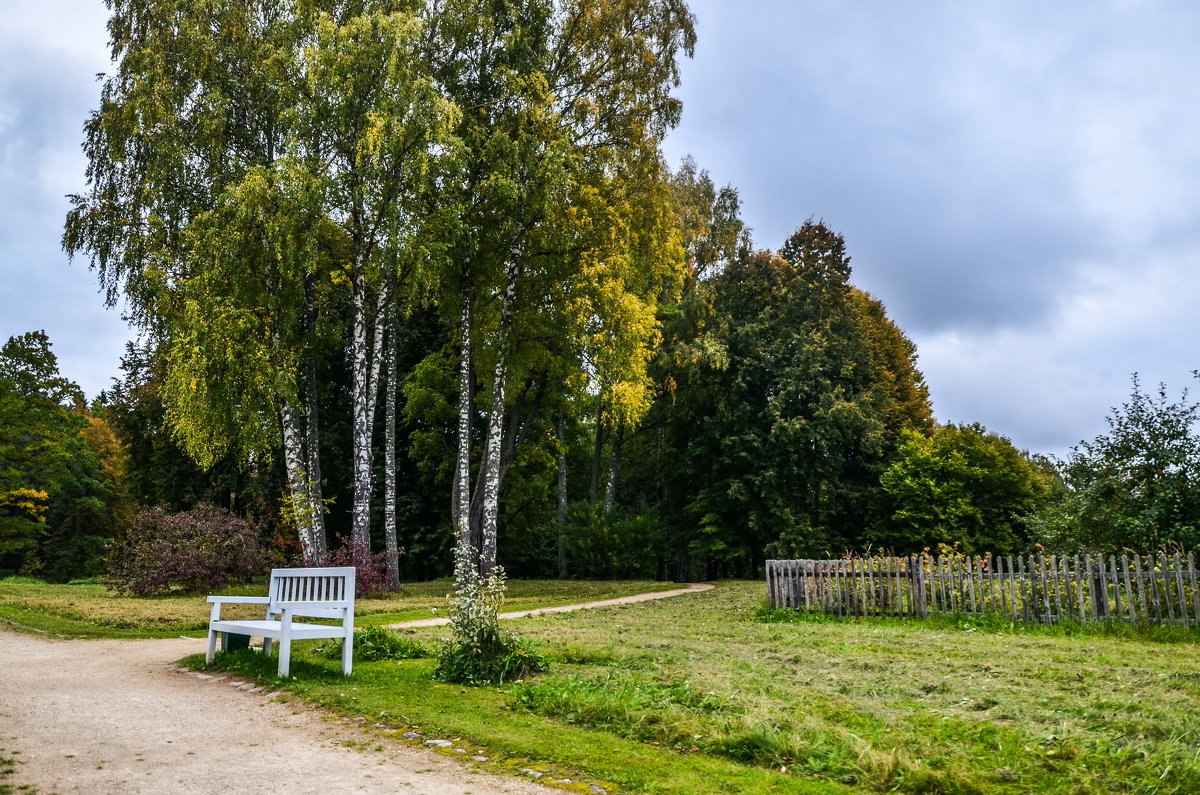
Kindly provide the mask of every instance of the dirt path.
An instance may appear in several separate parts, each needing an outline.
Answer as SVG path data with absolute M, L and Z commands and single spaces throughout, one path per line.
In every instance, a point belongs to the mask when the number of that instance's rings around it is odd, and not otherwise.
M 554 790 L 520 779 L 474 772 L 466 765 L 430 750 L 374 740 L 364 744 L 364 734 L 359 726 L 329 719 L 312 710 L 263 696 L 250 684 L 225 676 L 181 672 L 173 665 L 180 657 L 203 650 L 199 639 L 66 641 L 0 630 L 0 750 L 17 760 L 16 774 L 6 784 L 35 786 L 39 793 L 148 793 L 290 793 L 294 795 L 327 795 L 345 793 L 447 793 L 544 795 Z M 512 617 L 663 598 L 706 588 L 693 588 L 503 615 Z
M 672 597 L 686 594 L 711 590 L 714 586 L 710 584 L 694 583 L 685 588 L 626 596 L 605 600 L 510 612 L 500 613 L 499 618 L 507 620 L 546 614 L 557 613 L 635 603 Z M 448 625 L 451 621 L 447 616 L 438 618 L 421 619 L 386 625 L 391 628 L 412 628 Z

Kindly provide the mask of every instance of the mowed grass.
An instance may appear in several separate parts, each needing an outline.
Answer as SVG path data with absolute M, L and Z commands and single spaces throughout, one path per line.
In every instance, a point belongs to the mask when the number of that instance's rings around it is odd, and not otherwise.
M 0 579 L 0 620 L 14 627 L 72 637 L 147 638 L 206 634 L 210 608 L 203 595 L 179 594 L 151 597 L 122 597 L 96 583 L 53 585 L 25 578 Z M 518 610 L 606 599 L 637 593 L 671 589 L 679 586 L 650 581 L 598 582 L 515 580 L 509 582 L 509 599 L 504 609 Z M 447 595 L 454 585 L 449 581 L 404 584 L 400 593 L 374 595 L 356 600 L 356 623 L 362 626 L 392 623 L 447 614 Z M 261 618 L 263 607 L 255 605 L 229 605 L 222 608 L 222 618 Z M 221 594 L 266 595 L 266 583 L 223 590 Z
M 628 791 L 660 793 L 774 792 L 1085 793 L 1200 793 L 1200 671 L 1196 631 L 1149 632 L 1012 626 L 1002 621 L 986 628 L 962 619 L 927 623 L 893 620 L 764 622 L 760 605 L 765 586 L 755 583 L 722 583 L 711 592 L 647 603 L 519 620 L 511 626 L 555 659 L 551 672 L 518 684 L 478 689 L 432 683 L 432 660 L 361 663 L 348 681 L 339 676 L 335 664 L 301 651 L 293 657 L 293 681 L 278 686 L 307 701 L 396 729 L 416 727 L 423 736 L 449 738 L 488 756 L 496 767 L 545 769 L 548 778 L 570 778 L 582 792 L 593 783 Z M 252 653 L 239 653 L 218 662 L 271 681 L 275 666 Z M 418 630 L 410 636 L 432 644 L 445 630 Z

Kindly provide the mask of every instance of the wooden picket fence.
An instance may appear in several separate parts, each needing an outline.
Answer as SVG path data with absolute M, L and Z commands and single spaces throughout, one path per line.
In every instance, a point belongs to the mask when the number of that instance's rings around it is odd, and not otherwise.
M 896 616 L 925 617 L 933 613 L 1004 614 L 1015 620 L 1046 622 L 1116 620 L 1146 623 L 1196 625 L 1200 622 L 1200 577 L 1195 564 L 1195 553 L 1134 556 L 1015 556 L 971 557 L 962 555 L 852 558 L 837 560 L 768 560 L 766 567 L 769 606 L 841 616 Z

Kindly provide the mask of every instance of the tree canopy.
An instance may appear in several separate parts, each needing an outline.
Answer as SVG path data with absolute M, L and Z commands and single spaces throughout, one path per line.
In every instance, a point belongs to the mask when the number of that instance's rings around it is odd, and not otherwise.
M 669 168 L 660 145 L 683 111 L 674 89 L 697 37 L 684 0 L 252 0 L 232 5 L 161 0 L 110 0 L 113 73 L 103 78 L 99 106 L 86 123 L 87 187 L 72 200 L 62 244 L 95 267 L 110 304 L 123 299 L 142 336 L 102 405 L 86 407 L 37 336 L 11 340 L 0 366 L 0 542 L 10 564 L 85 571 L 129 522 L 129 499 L 179 513 L 206 502 L 254 519 L 280 555 L 314 564 L 335 556 L 374 567 L 383 549 L 390 581 L 449 572 L 456 545 L 485 578 L 501 563 L 514 574 L 754 575 L 766 555 L 828 557 L 872 546 L 907 552 L 954 542 L 967 551 L 1016 552 L 1034 545 L 1195 544 L 1188 432 L 1196 407 L 1139 395 L 1113 417 L 1114 434 L 1083 445 L 1055 472 L 977 425 L 935 425 L 915 347 L 878 299 L 855 287 L 847 240 L 823 222 L 810 218 L 776 251 L 756 249 L 734 186 L 721 187 L 691 158 Z
M 1133 377 L 1130 399 L 1108 415 L 1109 432 L 1076 446 L 1057 468 L 1066 487 L 1063 497 L 1038 515 L 1039 541 L 1054 549 L 1110 552 L 1126 548 L 1141 552 L 1173 547 L 1190 550 L 1200 548 L 1200 432 L 1196 429 L 1200 416 L 1200 405 L 1184 391 L 1178 399 L 1172 399 L 1162 383 L 1153 392 L 1143 390 L 1136 373 Z

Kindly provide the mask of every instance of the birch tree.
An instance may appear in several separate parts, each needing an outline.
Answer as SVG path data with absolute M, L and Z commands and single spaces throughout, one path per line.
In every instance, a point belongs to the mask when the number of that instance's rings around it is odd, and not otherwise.
M 129 314 L 160 346 L 170 364 L 186 364 L 185 372 L 173 372 L 166 389 L 170 420 L 183 446 L 204 466 L 232 447 L 262 456 L 282 436 L 292 512 L 305 556 L 319 559 L 323 553 L 319 484 L 306 475 L 307 448 L 316 444 L 316 428 L 303 425 L 294 365 L 304 354 L 294 322 L 317 274 L 296 251 L 271 248 L 294 232 L 278 226 L 281 190 L 276 165 L 288 142 L 287 110 L 295 100 L 294 58 L 286 57 L 299 46 L 300 31 L 285 4 L 262 2 L 220 5 L 163 0 L 112 0 L 109 27 L 115 71 L 103 83 L 100 106 L 85 123 L 88 191 L 73 198 L 62 243 L 70 255 L 85 254 L 97 270 L 110 305 L 124 293 Z M 230 294 L 255 296 L 252 305 L 230 300 Z M 202 257 L 217 254 L 215 264 Z
M 317 17 L 314 43 L 303 51 L 304 101 L 300 106 L 297 144 L 306 169 L 321 187 L 322 214 L 338 226 L 344 239 L 339 274 L 349 283 L 352 295 L 353 439 L 354 502 L 351 539 L 356 546 L 369 549 L 372 491 L 373 435 L 388 312 L 393 303 L 421 295 L 436 280 L 442 234 L 437 222 L 447 210 L 445 203 L 434 203 L 433 191 L 445 168 L 453 168 L 455 143 L 451 133 L 457 110 L 441 96 L 424 66 L 419 45 L 420 25 L 414 16 L 386 11 L 390 3 L 380 3 L 378 8 L 341 22 L 325 12 Z
M 450 96 L 464 109 L 460 136 L 471 152 L 472 167 L 463 183 L 466 209 L 462 226 L 470 232 L 455 251 L 460 263 L 458 313 L 460 356 L 458 445 L 453 513 L 460 545 L 478 549 L 481 571 L 487 575 L 494 566 L 509 398 L 510 368 L 521 334 L 522 317 L 538 317 L 539 296 L 526 293 L 531 283 L 587 280 L 587 266 L 580 242 L 571 239 L 572 207 L 583 195 L 578 186 L 598 186 L 650 151 L 657 155 L 657 142 L 678 119 L 679 103 L 669 93 L 678 80 L 677 53 L 690 50 L 694 40 L 691 16 L 683 2 L 572 0 L 568 2 L 492 2 L 485 7 L 449 0 L 430 6 L 439 20 L 432 30 L 441 45 L 437 71 Z M 472 485 L 471 450 L 477 382 L 487 391 L 488 407 L 478 472 Z
M 182 443 L 203 464 L 232 447 L 261 458 L 282 442 L 290 492 L 289 505 L 306 559 L 318 561 L 325 555 L 320 488 L 313 331 L 340 291 L 350 291 L 354 393 L 354 541 L 369 546 L 371 436 L 382 355 L 382 318 L 394 297 L 416 293 L 430 276 L 435 246 L 415 243 L 427 211 L 428 190 L 454 146 L 443 134 L 454 116 L 424 71 L 418 46 L 420 27 L 413 14 L 393 11 L 397 3 L 312 0 L 218 4 L 172 0 L 113 0 L 110 24 L 116 73 L 104 83 L 100 108 L 87 123 L 88 193 L 75 197 L 63 241 L 69 253 L 88 255 L 113 303 L 124 292 L 133 316 L 166 350 L 168 418 Z

